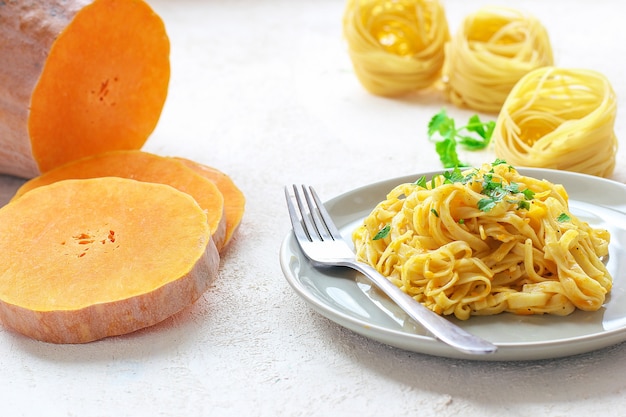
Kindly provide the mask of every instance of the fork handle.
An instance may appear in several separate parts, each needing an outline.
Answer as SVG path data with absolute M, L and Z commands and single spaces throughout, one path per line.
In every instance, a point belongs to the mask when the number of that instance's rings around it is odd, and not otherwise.
M 376 269 L 365 263 L 355 261 L 353 262 L 346 262 L 344 266 L 350 267 L 362 273 L 387 295 L 404 311 L 413 319 L 419 323 L 441 341 L 463 352 L 473 354 L 483 354 L 494 353 L 498 348 L 491 343 L 467 332 L 440 315 L 430 310 L 404 292 L 376 270 Z

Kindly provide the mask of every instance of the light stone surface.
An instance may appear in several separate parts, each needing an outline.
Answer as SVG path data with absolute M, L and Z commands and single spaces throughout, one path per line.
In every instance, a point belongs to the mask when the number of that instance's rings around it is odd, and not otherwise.
M 192 158 L 227 172 L 247 195 L 247 207 L 241 228 L 223 258 L 219 277 L 214 286 L 192 307 L 152 328 L 132 334 L 83 345 L 53 345 L 37 342 L 0 328 L 0 401 L 3 416 L 91 417 L 110 416 L 300 416 L 419 416 L 423 417 L 620 416 L 626 415 L 626 344 L 574 357 L 532 362 L 476 362 L 438 358 L 399 350 L 354 334 L 313 312 L 291 289 L 282 274 L 278 259 L 279 244 L 290 230 L 282 187 L 293 182 L 314 184 L 325 200 L 373 181 L 441 168 L 432 144 L 426 140 L 426 122 L 442 107 L 465 119 L 474 112 L 452 108 L 436 93 L 395 100 L 374 97 L 365 92 L 354 76 L 341 34 L 342 0 L 148 0 L 164 20 L 172 42 L 172 78 L 169 96 L 160 123 L 144 150 Z M 595 69 L 608 76 L 619 98 L 616 131 L 623 143 L 626 119 L 622 116 L 626 97 L 626 43 L 623 36 L 626 3 L 608 0 L 585 1 L 579 0 L 501 0 L 495 1 L 536 14 L 548 29 L 558 66 Z M 451 30 L 458 28 L 463 17 L 487 3 L 478 1 L 444 0 Z M 0 176 L 0 204 L 6 202 L 22 180 Z M 626 182 L 626 149 L 621 148 L 615 178 Z M 489 152 L 463 154 L 472 164 L 493 160 Z

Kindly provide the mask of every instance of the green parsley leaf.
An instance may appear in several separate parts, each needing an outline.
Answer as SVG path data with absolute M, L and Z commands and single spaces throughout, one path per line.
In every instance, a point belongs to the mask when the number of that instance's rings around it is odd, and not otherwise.
M 438 218 L 439 218 L 439 214 L 433 207 L 430 211 Z
M 557 221 L 560 222 L 567 222 L 571 220 L 570 216 L 565 213 L 561 213 L 557 218 Z
M 432 117 L 428 124 L 428 133 L 429 137 L 434 135 L 435 133 L 439 133 L 442 137 L 446 137 L 452 132 L 456 132 L 454 120 L 448 117 L 444 108 L 441 111 Z
M 419 178 L 414 184 L 419 186 L 423 188 L 427 188 L 427 183 L 426 178 L 427 177 L 423 176 Z
M 378 232 L 373 238 L 373 240 L 377 240 L 382 239 L 388 236 L 389 233 L 391 228 L 389 224 L 388 224 L 385 226 L 380 230 Z
M 458 154 L 456 149 L 458 144 L 471 151 L 484 149 L 489 145 L 495 126 L 495 121 L 489 121 L 483 122 L 477 114 L 469 118 L 467 125 L 456 129 L 455 120 L 448 116 L 445 109 L 443 109 L 432 117 L 428 124 L 428 129 L 427 129 L 429 140 L 435 142 L 435 146 L 441 162 L 445 168 L 451 168 L 468 165 L 459 160 Z
M 514 182 L 513 182 L 508 185 L 509 186 L 504 187 L 505 190 L 513 194 L 516 194 L 520 192 L 519 189 L 519 184 Z
M 443 174 L 446 183 L 451 183 L 462 182 L 466 179 L 465 178 L 462 173 L 458 166 L 452 170 L 443 172 Z
M 440 158 L 442 165 L 446 168 L 451 168 L 459 166 L 465 166 L 466 164 L 462 163 L 459 159 L 456 149 L 456 143 L 454 138 L 445 138 L 435 143 L 436 152 L 437 152 Z
M 496 206 L 497 202 L 494 198 L 483 198 L 478 201 L 477 206 L 478 204 L 478 209 L 484 212 L 488 212 Z
M 535 192 L 529 189 L 526 189 L 522 191 L 522 194 L 524 194 L 525 199 L 530 200 L 531 200 L 534 198 Z
M 457 135 L 457 143 L 463 145 L 466 149 L 474 151 L 475 150 L 480 150 L 486 147 L 485 146 L 484 139 L 478 139 L 471 136 L 461 135 Z
M 477 133 L 481 138 L 485 139 L 489 139 L 492 135 L 495 128 L 495 122 L 493 121 L 485 122 L 481 121 L 478 115 L 473 115 L 469 120 L 466 129 L 469 131 Z

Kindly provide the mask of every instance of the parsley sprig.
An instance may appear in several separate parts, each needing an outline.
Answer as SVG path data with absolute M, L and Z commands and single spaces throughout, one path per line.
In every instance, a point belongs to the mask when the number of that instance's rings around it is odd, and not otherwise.
M 445 109 L 443 109 L 430 119 L 428 126 L 428 139 L 435 142 L 436 150 L 442 163 L 445 168 L 451 168 L 469 165 L 460 161 L 457 151 L 457 144 L 469 150 L 479 150 L 484 149 L 489 145 L 495 126 L 495 121 L 490 121 L 482 122 L 478 115 L 474 115 L 469 118 L 467 125 L 457 128 L 454 119 L 449 117 Z

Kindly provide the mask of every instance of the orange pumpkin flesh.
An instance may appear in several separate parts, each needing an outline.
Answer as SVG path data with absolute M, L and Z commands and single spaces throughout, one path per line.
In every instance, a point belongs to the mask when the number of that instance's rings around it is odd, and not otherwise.
M 226 230 L 224 242 L 224 247 L 229 243 L 240 224 L 245 210 L 245 196 L 229 176 L 217 169 L 185 158 L 175 157 L 178 160 L 204 177 L 214 182 L 224 197 L 224 213 L 226 220 Z
M 166 98 L 170 74 L 169 57 L 169 42 L 163 22 L 143 0 L 34 0 L 26 2 L 18 1 L 0 2 L 0 123 L 0 172 L 29 178 L 72 160 L 110 150 L 141 148 L 156 125 Z
M 62 181 L 33 190 L 0 209 L 0 295 L 0 318 L 3 324 L 32 338 L 53 343 L 83 343 L 110 336 L 125 334 L 157 323 L 193 303 L 208 287 L 218 272 L 219 254 L 211 239 L 205 213 L 192 197 L 169 186 L 120 178 L 107 178 Z
M 13 200 L 23 195 L 28 191 L 41 186 L 68 179 L 82 179 L 113 176 L 134 179 L 142 181 L 167 184 L 191 195 L 206 212 L 209 226 L 216 246 L 220 249 L 224 246 L 226 230 L 226 219 L 224 215 L 224 197 L 214 183 L 198 174 L 191 169 L 175 159 L 161 156 L 137 150 L 128 150 L 124 151 L 112 151 L 76 160 L 51 170 L 24 183 L 17 191 Z

